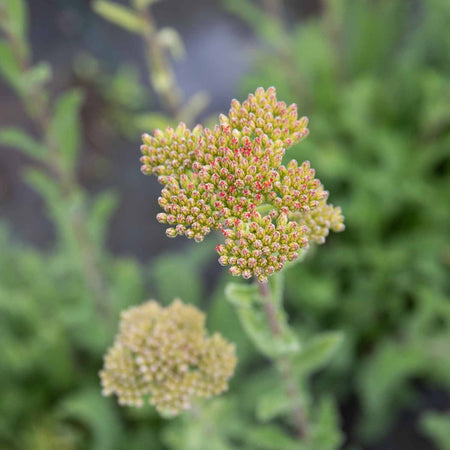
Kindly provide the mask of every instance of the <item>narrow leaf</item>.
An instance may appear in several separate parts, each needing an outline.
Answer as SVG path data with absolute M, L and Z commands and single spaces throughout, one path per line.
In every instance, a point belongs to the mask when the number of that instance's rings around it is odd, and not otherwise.
M 120 5 L 116 3 L 104 0 L 98 0 L 94 2 L 93 7 L 94 11 L 105 19 L 129 31 L 134 32 L 139 34 L 142 33 L 146 26 L 145 21 L 138 16 L 133 10 Z
M 314 338 L 304 346 L 303 350 L 294 358 L 293 365 L 294 371 L 298 374 L 307 375 L 322 368 L 330 361 L 343 339 L 343 334 L 340 332 L 327 332 L 319 335 Z
M 272 389 L 259 397 L 257 401 L 256 411 L 257 419 L 263 422 L 267 422 L 290 411 L 292 402 L 288 397 L 282 386 L 278 388 Z
M 23 39 L 26 33 L 27 23 L 27 10 L 26 5 L 24 0 L 6 0 L 6 4 L 8 20 L 9 31 L 14 35 L 22 39 Z
M 97 195 L 90 211 L 89 218 L 89 231 L 94 241 L 100 243 L 103 245 L 105 241 L 107 227 L 111 217 L 117 207 L 118 199 L 117 195 L 111 191 L 106 191 Z
M 19 128 L 11 127 L 0 129 L 0 144 L 11 147 L 13 147 L 22 152 L 34 158 L 40 159 L 44 159 L 46 155 L 46 148 L 23 130 Z
M 77 158 L 79 147 L 81 130 L 79 114 L 83 96 L 79 90 L 75 89 L 62 95 L 57 101 L 50 126 L 50 138 L 55 141 L 59 148 L 66 164 L 69 167 L 73 167 Z
M 13 52 L 5 40 L 0 40 L 0 74 L 5 80 L 9 84 L 17 91 L 20 91 L 20 79 L 22 72 L 19 63 L 16 58 Z

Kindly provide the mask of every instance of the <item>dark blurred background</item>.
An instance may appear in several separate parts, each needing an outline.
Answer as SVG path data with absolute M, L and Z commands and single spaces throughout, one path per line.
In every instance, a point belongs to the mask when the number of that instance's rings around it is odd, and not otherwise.
M 183 97 L 174 113 L 150 80 L 146 46 L 141 36 L 94 12 L 94 2 L 81 0 L 28 0 L 29 15 L 28 40 L 32 49 L 32 63 L 49 62 L 53 78 L 45 84 L 52 105 L 65 91 L 75 88 L 84 94 L 80 110 L 82 143 L 73 169 L 75 185 L 67 196 L 26 171 L 48 173 L 55 155 L 39 160 L 29 151 L 19 153 L 16 139 L 1 134 L 3 127 L 20 127 L 33 137 L 43 133 L 27 114 L 27 91 L 16 93 L 9 82 L 0 82 L 0 337 L 2 344 L 0 394 L 0 447 L 7 449 L 189 449 L 173 437 L 185 431 L 183 422 L 166 423 L 149 410 L 138 412 L 119 409 L 115 403 L 101 398 L 97 377 L 102 355 L 111 341 L 120 310 L 155 295 L 164 304 L 179 295 L 209 312 L 209 326 L 237 343 L 240 365 L 226 405 L 210 414 L 218 422 L 231 423 L 238 419 L 249 429 L 255 421 L 253 406 L 259 393 L 267 389 L 264 360 L 257 356 L 223 297 L 223 285 L 229 278 L 215 261 L 213 238 L 200 247 L 184 239 L 165 239 L 164 226 L 157 223 L 159 185 L 155 179 L 140 174 L 139 154 L 140 134 L 179 121 L 213 124 L 218 114 L 227 112 L 231 98 L 243 99 L 258 87 L 276 86 L 279 100 L 298 103 L 300 114 L 310 118 L 310 137 L 287 153 L 287 158 L 309 159 L 330 194 L 331 202 L 342 207 L 346 220 L 346 232 L 330 236 L 326 244 L 310 251 L 303 263 L 286 272 L 286 303 L 291 323 L 305 339 L 327 330 L 341 330 L 346 338 L 328 367 L 315 371 L 307 392 L 314 400 L 329 396 L 336 405 L 338 436 L 313 450 L 345 448 L 351 450 L 450 450 L 450 33 L 450 2 L 446 0 L 289 0 L 191 0 L 162 0 L 150 5 L 154 26 L 163 31 L 164 51 Z M 230 426 L 225 432 L 228 448 L 264 450 L 291 448 L 264 438 L 250 440 Z M 87 228 L 73 226 L 65 220 L 74 213 Z M 108 320 L 101 310 L 105 306 L 111 311 Z M 130 8 L 128 0 L 115 2 Z M 98 202 L 106 190 L 110 196 Z

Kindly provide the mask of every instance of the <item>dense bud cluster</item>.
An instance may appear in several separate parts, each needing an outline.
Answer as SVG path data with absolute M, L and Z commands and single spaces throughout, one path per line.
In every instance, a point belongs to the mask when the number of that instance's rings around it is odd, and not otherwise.
M 113 345 L 105 356 L 104 367 L 100 374 L 104 395 L 116 394 L 121 405 L 142 406 L 146 397 L 163 415 L 176 415 L 183 410 L 190 409 L 194 398 L 207 398 L 221 393 L 228 388 L 228 381 L 234 372 L 236 364 L 235 348 L 217 333 L 211 336 L 207 336 L 204 314 L 192 305 L 186 305 L 176 299 L 170 306 L 164 308 L 154 301 L 149 301 L 122 313 L 118 334 Z
M 277 100 L 274 87 L 265 90 L 260 88 L 242 103 L 233 99 L 228 116 L 221 115 L 218 124 L 211 130 L 198 125 L 191 131 L 182 123 L 175 129 L 156 130 L 153 136 L 144 133 L 141 160 L 143 174 L 155 174 L 163 187 L 159 203 L 165 212 L 157 215 L 158 222 L 169 224 L 166 234 L 171 238 L 182 234 L 200 243 L 214 228 L 223 232 L 226 242 L 217 246 L 220 264 L 230 265 L 230 273 L 248 278 L 255 275 L 262 282 L 271 274 L 282 269 L 285 263 L 297 258 L 300 250 L 312 242 L 323 243 L 330 230 L 339 231 L 344 229 L 342 211 L 326 203 L 328 195 L 307 161 L 299 165 L 294 159 L 285 166 L 281 164 L 285 150 L 308 135 L 307 117 L 298 118 L 296 104 L 288 105 Z

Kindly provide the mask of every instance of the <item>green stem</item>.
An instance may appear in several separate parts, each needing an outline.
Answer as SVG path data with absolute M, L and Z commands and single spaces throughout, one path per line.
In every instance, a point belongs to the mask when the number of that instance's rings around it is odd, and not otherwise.
M 301 401 L 301 396 L 293 373 L 291 361 L 288 357 L 279 357 L 274 361 L 279 370 L 284 383 L 287 396 L 292 400 L 291 413 L 291 417 L 295 427 L 299 439 L 304 439 L 308 434 L 308 426 Z M 281 332 L 281 325 L 279 322 L 273 302 L 272 296 L 268 282 L 258 282 L 259 291 L 263 300 L 265 314 L 272 334 L 275 338 L 279 336 Z
M 173 70 L 163 48 L 159 42 L 158 37 L 158 31 L 148 6 L 138 11 L 144 20 L 146 24 L 145 30 L 143 36 L 147 54 L 147 61 L 150 77 L 150 81 L 158 96 L 161 102 L 173 117 L 177 117 L 181 107 L 181 97 L 180 93 Z

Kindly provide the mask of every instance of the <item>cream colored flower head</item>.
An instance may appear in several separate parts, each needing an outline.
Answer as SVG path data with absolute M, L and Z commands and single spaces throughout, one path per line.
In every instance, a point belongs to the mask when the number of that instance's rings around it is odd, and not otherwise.
M 190 409 L 195 398 L 206 398 L 223 393 L 228 387 L 228 381 L 234 372 L 237 361 L 234 346 L 217 333 L 209 336 L 205 328 L 205 315 L 194 306 L 183 304 L 179 299 L 166 308 L 151 300 L 139 306 L 128 309 L 122 313 L 119 330 L 114 343 L 104 358 L 104 367 L 100 374 L 104 395 L 116 394 L 121 405 L 142 406 L 147 399 L 164 416 L 174 416 L 185 410 Z
M 298 118 L 296 104 L 289 105 L 277 100 L 275 88 L 259 88 L 242 103 L 233 99 L 228 116 L 221 115 L 218 124 L 211 130 L 198 125 L 191 131 L 182 123 L 175 129 L 156 130 L 153 136 L 144 133 L 141 151 L 142 173 L 157 176 L 163 187 L 159 203 L 165 212 L 157 215 L 158 222 L 169 224 L 166 234 L 170 237 L 184 235 L 199 242 L 215 228 L 223 233 L 226 241 L 216 247 L 221 265 L 229 265 L 231 274 L 248 278 L 254 276 L 264 282 L 269 275 L 282 269 L 286 262 L 294 260 L 312 242 L 323 243 L 330 230 L 341 232 L 344 228 L 341 209 L 327 204 L 328 195 L 307 161 L 299 164 L 294 159 L 286 166 L 282 165 L 282 159 L 287 149 L 308 135 L 307 117 Z

